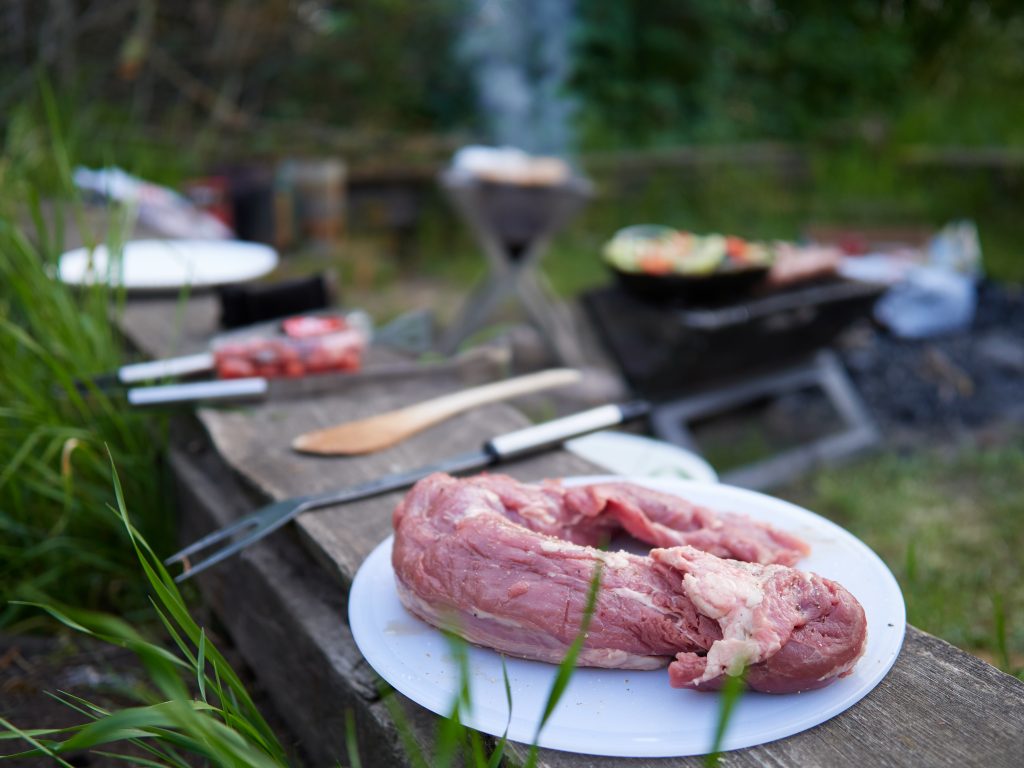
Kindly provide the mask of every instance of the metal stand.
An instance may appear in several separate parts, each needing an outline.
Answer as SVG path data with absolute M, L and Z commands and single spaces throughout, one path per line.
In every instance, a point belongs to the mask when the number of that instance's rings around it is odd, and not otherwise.
M 499 226 L 489 219 L 477 183 L 450 172 L 442 175 L 441 182 L 461 216 L 470 226 L 487 259 L 489 272 L 471 292 L 459 315 L 442 336 L 438 350 L 447 355 L 453 354 L 465 339 L 479 330 L 507 299 L 516 299 L 529 320 L 538 330 L 551 356 L 561 364 L 579 367 L 584 362 L 578 346 L 570 315 L 550 297 L 536 268 L 540 259 L 549 246 L 553 236 L 582 206 L 590 191 L 590 184 L 577 178 L 560 190 L 546 190 L 542 205 L 551 204 L 541 218 L 543 223 L 521 248 L 515 248 L 499 236 Z M 518 193 L 525 197 L 531 192 L 525 188 Z
M 838 434 L 829 435 L 754 463 L 724 473 L 721 478 L 724 483 L 756 489 L 764 489 L 792 479 L 817 464 L 840 460 L 877 443 L 879 435 L 864 405 L 835 354 L 827 349 L 817 353 L 811 361 L 777 372 L 765 375 L 734 385 L 659 405 L 652 414 L 652 427 L 659 437 L 686 448 L 699 451 L 687 424 L 692 419 L 723 413 L 759 399 L 813 386 L 820 387 L 840 416 L 847 428 Z

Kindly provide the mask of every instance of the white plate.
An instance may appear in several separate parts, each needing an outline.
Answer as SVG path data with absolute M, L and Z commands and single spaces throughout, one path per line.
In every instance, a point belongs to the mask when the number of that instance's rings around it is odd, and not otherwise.
M 665 478 L 687 479 L 708 482 L 718 482 L 718 475 L 708 462 L 698 455 L 670 443 L 642 436 L 614 431 L 602 431 L 568 441 L 563 445 L 567 450 L 605 469 L 620 475 Z
M 91 251 L 84 247 L 69 251 L 60 257 L 57 276 L 64 282 L 76 285 L 99 283 L 122 285 L 129 290 L 151 291 L 179 289 L 186 286 L 198 288 L 248 281 L 267 274 L 277 266 L 278 256 L 273 248 L 258 243 L 224 240 L 138 240 L 125 243 L 121 259 L 111 259 L 106 246 L 99 246 Z
M 798 733 L 843 712 L 871 691 L 892 667 L 901 647 L 905 629 L 905 608 L 901 591 L 890 571 L 870 549 L 850 533 L 818 515 L 784 501 L 740 488 L 681 480 L 629 479 L 633 482 L 676 494 L 721 510 L 740 511 L 806 538 L 814 552 L 799 565 L 843 584 L 863 604 L 868 620 L 867 652 L 849 676 L 816 691 L 786 695 L 746 693 L 737 704 L 722 746 L 728 750 L 753 746 Z M 704 754 L 711 748 L 720 695 L 671 689 L 666 670 L 648 672 L 579 668 L 539 739 L 540 746 L 579 753 L 612 756 L 660 757 Z M 398 600 L 390 561 L 392 538 L 375 548 L 356 575 L 350 595 L 349 623 L 359 649 L 373 668 L 395 689 L 435 713 L 448 715 L 458 688 L 458 671 L 444 636 L 407 612 Z M 462 714 L 462 721 L 473 728 L 500 737 L 509 718 L 499 653 L 471 646 L 469 654 L 472 712 Z M 510 658 L 506 660 L 513 701 L 509 738 L 531 744 L 556 670 L 554 665 Z M 573 484 L 623 478 L 592 477 L 566 479 Z

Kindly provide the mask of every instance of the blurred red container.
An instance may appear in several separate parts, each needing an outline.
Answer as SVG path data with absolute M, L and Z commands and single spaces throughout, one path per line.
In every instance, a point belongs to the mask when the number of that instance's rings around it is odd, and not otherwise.
M 368 337 L 366 330 L 348 322 L 344 316 L 315 316 L 290 318 L 282 323 L 282 333 L 271 336 L 252 337 L 223 341 L 213 346 L 214 363 L 218 377 L 226 379 L 259 376 L 267 378 L 297 378 L 310 374 L 332 372 L 352 372 L 360 369 Z

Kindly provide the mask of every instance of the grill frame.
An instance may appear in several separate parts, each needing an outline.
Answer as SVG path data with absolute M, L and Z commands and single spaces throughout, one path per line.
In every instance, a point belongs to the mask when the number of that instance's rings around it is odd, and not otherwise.
M 646 301 L 615 285 L 593 290 L 583 295 L 583 305 L 602 343 L 634 392 L 654 401 L 672 399 L 718 385 L 729 384 L 791 365 L 830 345 L 840 333 L 856 321 L 869 316 L 875 300 L 884 292 L 883 286 L 837 279 L 806 284 L 718 306 L 696 306 L 683 303 Z

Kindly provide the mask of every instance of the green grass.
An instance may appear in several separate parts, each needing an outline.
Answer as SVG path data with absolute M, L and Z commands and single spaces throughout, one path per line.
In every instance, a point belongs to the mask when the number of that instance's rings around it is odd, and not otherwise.
M 122 753 L 115 751 L 127 743 L 148 754 L 145 760 L 127 754 L 120 758 L 130 764 L 187 768 L 195 762 L 189 758 L 196 755 L 209 765 L 223 767 L 283 768 L 290 762 L 281 744 L 255 706 L 237 674 L 190 615 L 183 598 L 161 562 L 130 521 L 117 473 L 112 475 L 117 508 L 103 512 L 122 528 L 130 544 L 127 552 L 144 574 L 136 582 L 152 592 L 152 610 L 167 636 L 163 643 L 153 642 L 131 624 L 116 616 L 49 601 L 27 606 L 41 609 L 72 630 L 132 650 L 144 664 L 150 685 L 128 692 L 139 704 L 110 712 L 80 698 L 57 694 L 57 698 L 82 716 L 82 724 L 62 729 L 25 729 L 0 719 L 0 741 L 25 742 L 29 748 L 3 755 L 8 760 L 44 755 L 61 765 L 70 766 L 63 756 L 83 752 L 119 757 Z
M 121 361 L 120 343 L 108 319 L 109 298 L 98 290 L 77 295 L 52 281 L 45 272 L 47 259 L 14 229 L 0 223 L 0 353 L 5 361 L 0 371 L 0 569 L 0 599 L 28 589 L 45 592 L 67 602 L 88 606 L 109 605 L 131 580 L 123 533 L 116 522 L 95 511 L 111 498 L 105 468 L 108 447 L 123 468 L 132 494 L 147 501 L 139 522 L 154 541 L 169 542 L 170 520 L 158 461 L 163 425 L 151 416 L 128 411 L 124 403 L 95 392 L 78 393 L 72 380 L 77 376 L 112 369 Z M 7 608 L 0 615 L 0 623 L 11 620 L 18 612 Z
M 836 521 L 869 544 L 892 569 L 906 597 L 909 622 L 1017 674 L 1024 672 L 1024 530 L 1024 439 L 999 447 L 966 446 L 957 451 L 926 449 L 909 456 L 885 453 L 845 467 L 823 470 L 804 482 L 783 491 L 782 495 Z
M 115 607 L 132 611 L 142 600 L 123 528 L 103 509 L 112 499 L 108 475 L 108 450 L 123 471 L 132 498 L 143 499 L 137 524 L 156 545 L 166 546 L 173 530 L 160 458 L 167 426 L 162 419 L 128 409 L 123 400 L 76 388 L 74 378 L 115 369 L 123 360 L 122 344 L 111 318 L 123 304 L 123 294 L 102 286 L 76 291 L 51 278 L 62 239 L 62 222 L 75 218 L 75 201 L 55 205 L 54 223 L 45 224 L 37 195 L 16 196 L 16 191 L 36 190 L 21 177 L 8 174 L 0 191 L 0 357 L 0 375 L 0 626 L 14 622 L 25 612 L 7 603 L 13 596 L 44 595 L 81 607 Z M 51 165 L 67 191 L 71 161 L 59 137 L 50 144 Z M 12 202 L 26 200 L 37 230 L 29 239 Z M 104 238 L 115 248 L 123 230 L 115 226 Z

